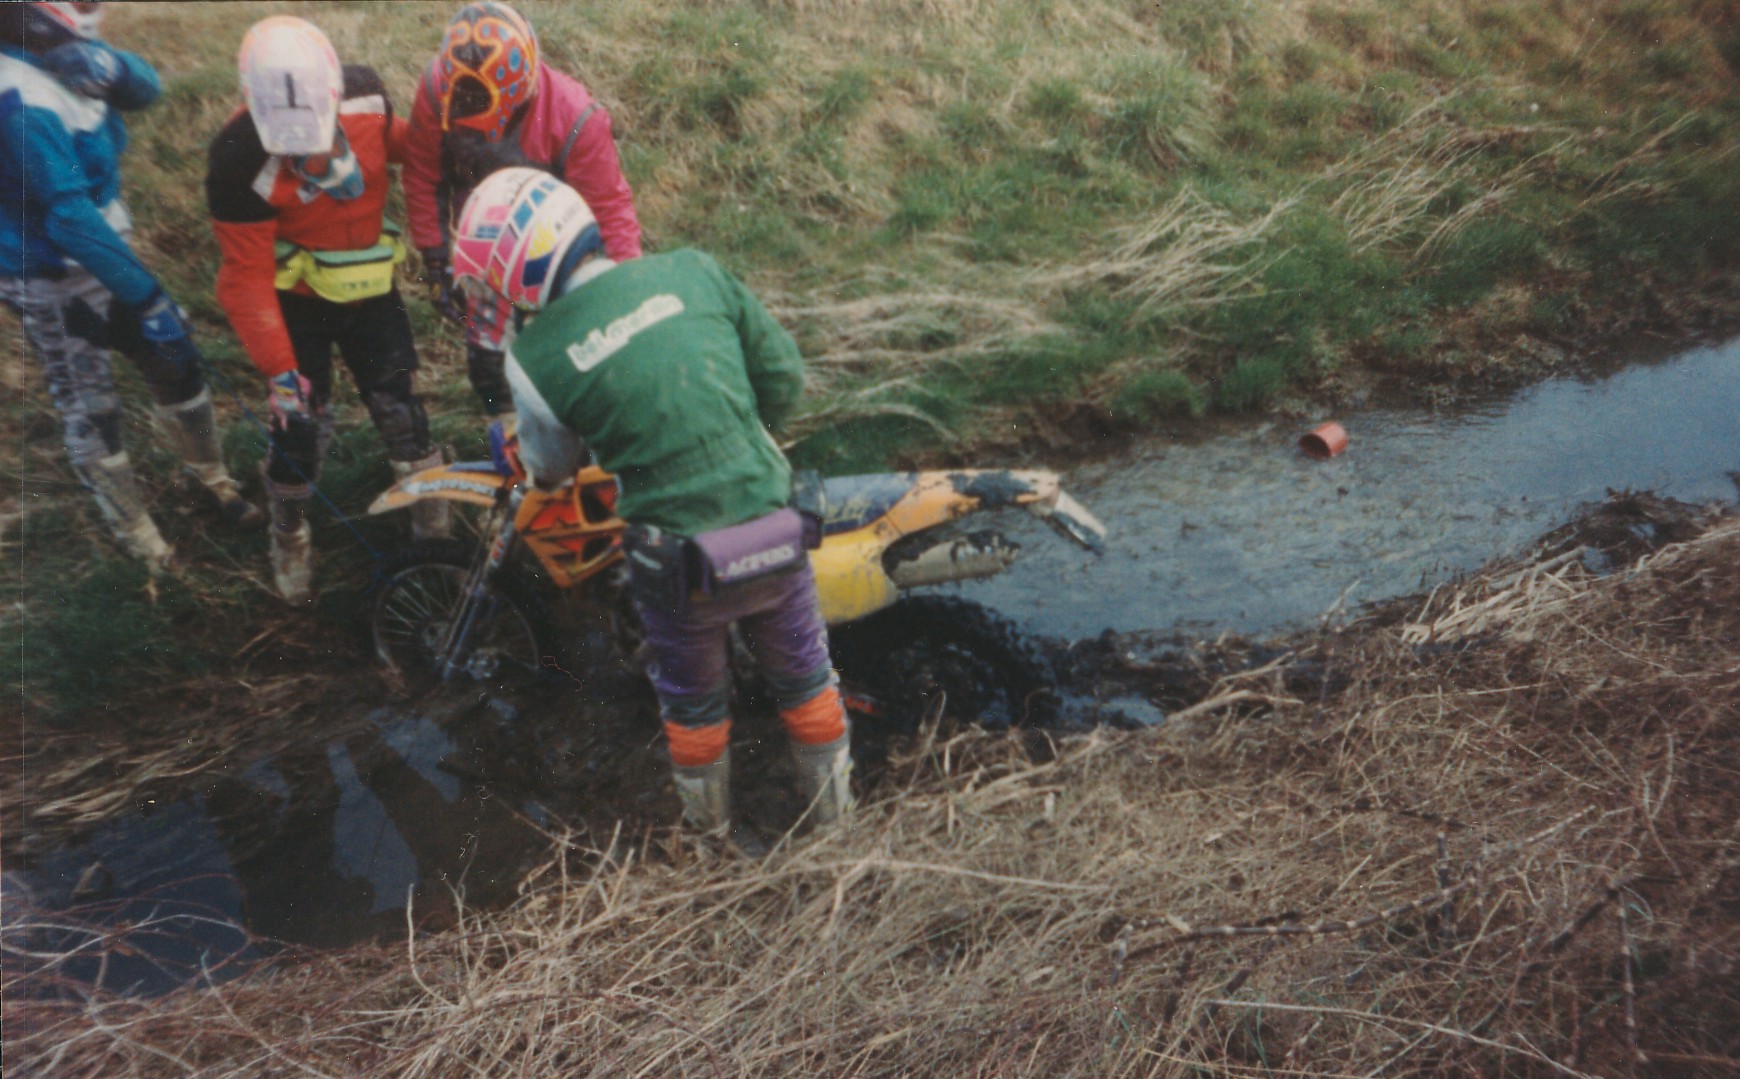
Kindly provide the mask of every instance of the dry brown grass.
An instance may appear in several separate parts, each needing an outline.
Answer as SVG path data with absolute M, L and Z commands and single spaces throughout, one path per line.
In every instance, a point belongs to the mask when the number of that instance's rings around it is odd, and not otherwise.
M 1591 578 L 1576 560 L 1499 570 L 1334 635 L 1299 640 L 1289 658 L 1224 680 L 1160 731 L 1045 739 L 970 734 L 911 746 L 882 778 L 852 826 L 796 842 L 753 864 L 654 839 L 564 850 L 507 912 L 465 915 L 460 930 L 288 964 L 278 972 L 150 1000 L 34 1001 L 8 986 L 8 1063 L 25 1075 L 1087 1075 L 1732 1074 L 1736 1066 L 1740 761 L 1740 522 L 1731 519 L 1607 578 Z M 1333 690 L 1299 692 L 1307 668 Z

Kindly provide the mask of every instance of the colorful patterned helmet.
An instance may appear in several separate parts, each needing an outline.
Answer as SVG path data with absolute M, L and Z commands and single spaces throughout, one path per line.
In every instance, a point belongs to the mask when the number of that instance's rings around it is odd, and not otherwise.
M 535 34 L 524 18 L 504 2 L 467 3 L 451 21 L 427 76 L 432 84 L 443 131 L 450 130 L 456 125 L 471 128 L 494 140 L 502 138 L 518 109 L 531 100 L 537 89 L 538 46 Z
M 300 156 L 322 154 L 331 151 L 343 86 L 343 72 L 335 52 L 325 35 L 310 22 L 291 16 L 273 16 L 256 23 L 245 35 L 238 54 L 238 67 L 247 108 L 268 154 Z
M 479 287 L 525 310 L 539 310 L 551 301 L 559 283 L 585 255 L 603 248 L 596 220 L 582 197 L 568 185 L 540 169 L 515 167 L 494 172 L 476 187 L 463 209 L 452 239 L 451 269 L 456 282 L 476 296 Z

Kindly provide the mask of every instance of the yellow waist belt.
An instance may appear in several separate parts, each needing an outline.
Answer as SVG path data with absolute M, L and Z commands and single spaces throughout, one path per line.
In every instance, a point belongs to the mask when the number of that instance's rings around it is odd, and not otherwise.
M 384 221 L 382 232 L 376 245 L 358 250 L 332 251 L 313 251 L 283 240 L 276 241 L 275 252 L 277 267 L 274 284 L 278 290 L 290 290 L 300 283 L 306 284 L 316 295 L 333 302 L 346 303 L 384 295 L 394 287 L 394 267 L 406 259 L 407 251 L 397 226 Z

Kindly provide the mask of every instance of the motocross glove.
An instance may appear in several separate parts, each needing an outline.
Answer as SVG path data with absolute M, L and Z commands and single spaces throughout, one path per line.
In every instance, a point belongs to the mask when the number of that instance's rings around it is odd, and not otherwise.
M 96 100 L 106 100 L 110 93 L 125 79 L 125 65 L 112 49 L 100 42 L 79 40 L 67 43 L 46 51 L 38 57 L 39 66 L 76 94 Z
M 268 385 L 270 418 L 269 433 L 273 448 L 272 460 L 288 463 L 291 473 L 306 483 L 317 469 L 321 446 L 320 427 L 309 381 L 294 369 L 271 378 Z M 278 477 L 284 482 L 291 482 L 289 474 Z
M 451 321 L 463 326 L 465 321 L 465 305 L 463 296 L 456 291 L 451 272 L 451 266 L 446 249 L 442 247 L 432 247 L 419 250 L 423 266 L 420 282 L 431 288 L 432 303 L 438 314 Z
M 159 286 L 155 286 L 145 300 L 130 312 L 128 322 L 136 319 L 135 329 L 127 331 L 129 336 L 136 332 L 133 347 L 142 347 L 147 355 L 141 362 L 159 373 L 158 381 L 192 380 L 197 383 L 202 357 L 192 338 L 192 330 L 184 312 Z
M 269 407 L 274 429 L 285 429 L 295 419 L 307 420 L 311 414 L 310 399 L 312 388 L 308 380 L 293 369 L 272 377 L 269 381 Z
M 146 340 L 155 344 L 165 344 L 191 339 L 191 328 L 182 309 L 158 285 L 137 308 L 141 334 Z

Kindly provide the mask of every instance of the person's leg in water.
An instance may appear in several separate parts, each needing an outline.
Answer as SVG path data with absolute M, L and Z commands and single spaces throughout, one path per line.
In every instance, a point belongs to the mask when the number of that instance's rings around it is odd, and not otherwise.
M 852 807 L 850 730 L 829 651 L 827 629 L 819 607 L 812 567 L 806 559 L 799 568 L 770 580 L 765 605 L 740 619 L 739 625 L 775 699 L 791 747 L 800 789 L 812 820 L 825 826 L 846 814 Z
M 704 835 L 722 835 L 728 831 L 731 821 L 729 734 L 732 726 L 729 708 L 728 637 L 731 608 L 705 597 L 691 597 L 676 611 L 638 596 L 635 604 L 646 632 L 647 673 L 658 699 L 676 789 L 682 805 L 685 823 Z
M 679 792 L 689 821 L 703 831 L 723 830 L 729 823 L 729 705 L 728 626 L 739 624 L 773 693 L 798 766 L 799 782 L 811 819 L 823 823 L 837 819 L 851 808 L 849 730 L 828 651 L 826 630 L 816 599 L 813 574 L 807 562 L 794 571 L 738 586 L 719 597 L 690 597 L 681 611 L 673 612 L 637 599 L 651 657 L 647 671 L 659 699 Z

